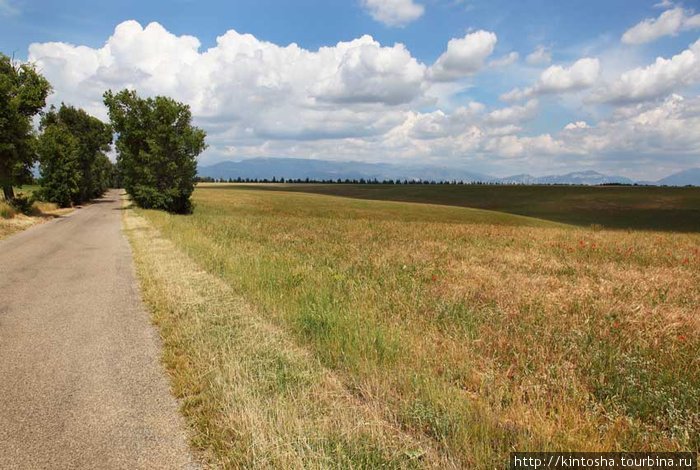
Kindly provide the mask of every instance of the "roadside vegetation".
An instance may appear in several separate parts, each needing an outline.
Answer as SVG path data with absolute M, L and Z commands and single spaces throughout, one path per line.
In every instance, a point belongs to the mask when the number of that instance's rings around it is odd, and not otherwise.
M 135 203 L 144 208 L 159 209 L 177 213 L 188 213 L 192 211 L 190 197 L 193 191 L 197 168 L 196 158 L 206 148 L 204 131 L 191 125 L 192 116 L 189 106 L 167 97 L 141 98 L 134 90 L 123 90 L 115 94 L 109 90 L 103 96 L 114 130 L 118 135 L 116 143 L 117 160 L 122 184 Z
M 196 157 L 206 148 L 204 132 L 191 125 L 191 113 L 188 106 L 166 97 L 140 98 L 135 91 L 124 90 L 118 93 L 106 92 L 104 98 L 112 123 L 107 125 L 81 109 L 64 104 L 43 111 L 52 86 L 31 63 L 19 63 L 0 53 L 0 185 L 2 192 L 0 199 L 0 238 L 58 214 L 55 208 L 71 208 L 102 196 L 109 187 L 124 186 L 135 202 L 142 207 L 185 213 L 193 211 L 190 199 L 196 175 Z M 117 166 L 106 157 L 111 148 L 113 132 L 117 133 Z M 29 191 L 16 192 L 15 187 L 36 184 L 40 186 Z M 40 117 L 39 130 L 34 129 L 33 121 Z
M 58 110 L 52 106 L 48 112 L 42 115 L 37 147 L 37 154 L 40 165 L 41 176 L 39 182 L 41 187 L 37 195 L 41 199 L 55 203 L 63 207 L 82 204 L 101 196 L 110 186 L 114 186 L 116 177 L 114 168 L 106 155 L 112 141 L 112 130 L 110 126 L 91 116 L 83 110 L 63 104 Z
M 36 160 L 35 147 L 36 141 L 32 120 L 43 108 L 51 87 L 47 80 L 36 71 L 34 67 L 28 64 L 17 64 L 7 56 L 0 54 L 0 184 L 6 204 L 21 207 L 24 202 L 15 200 L 14 187 L 30 183 L 32 179 L 31 170 Z
M 23 200 L 28 201 L 23 213 L 15 206 L 0 200 L 0 239 L 8 236 L 37 224 L 69 213 L 72 209 L 59 208 L 56 204 L 34 200 L 32 195 L 40 188 L 35 185 L 33 186 L 25 186 L 13 189 L 14 193 Z
M 64 214 L 72 205 L 82 203 L 99 196 L 115 181 L 113 166 L 105 154 L 111 141 L 111 129 L 107 125 L 92 117 L 82 110 L 63 105 L 57 110 L 53 107 L 46 113 L 42 112 L 51 89 L 49 82 L 29 63 L 19 64 L 0 53 L 0 184 L 2 191 L 0 202 L 0 239 L 44 220 Z M 33 119 L 41 114 L 40 134 L 33 128 Z M 38 162 L 41 174 L 40 187 L 36 185 L 34 174 Z
M 195 435 L 193 442 L 210 460 L 228 467 L 282 463 L 313 468 L 355 466 L 488 468 L 503 467 L 511 450 L 683 450 L 700 448 L 700 317 L 700 234 L 575 227 L 502 213 L 456 207 L 353 199 L 246 187 L 201 187 L 193 194 L 198 211 L 187 217 L 143 209 L 126 215 L 144 295 L 162 332 L 173 385 Z

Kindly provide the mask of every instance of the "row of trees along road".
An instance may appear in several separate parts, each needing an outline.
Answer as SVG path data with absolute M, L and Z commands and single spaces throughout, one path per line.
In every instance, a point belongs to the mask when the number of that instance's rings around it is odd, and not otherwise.
M 4 199 L 10 202 L 16 201 L 13 187 L 31 182 L 34 165 L 39 162 L 41 189 L 36 193 L 41 199 L 56 203 L 64 207 L 85 202 L 103 194 L 107 188 L 121 182 L 136 204 L 142 207 L 185 213 L 192 211 L 190 197 L 194 189 L 197 156 L 206 148 L 204 131 L 193 126 L 189 106 L 166 97 L 140 98 L 135 91 L 126 90 L 116 93 L 108 90 L 104 95 L 104 102 L 109 112 L 112 125 L 104 123 L 83 110 L 63 104 L 57 109 L 52 106 L 47 112 L 42 112 L 51 89 L 49 82 L 30 64 L 17 64 L 7 56 L 0 54 L 0 178 Z M 107 156 L 116 132 L 117 163 L 115 168 Z M 41 113 L 39 133 L 34 130 L 33 118 Z
M 41 170 L 40 184 L 41 188 L 39 194 L 41 198 L 58 204 L 64 208 L 73 204 L 80 204 L 100 196 L 114 183 L 115 176 L 113 166 L 106 154 L 110 149 L 112 138 L 112 128 L 98 119 L 87 114 L 84 110 L 62 104 L 58 111 L 53 107 L 41 117 L 41 133 L 38 139 L 37 152 Z
M 36 159 L 35 148 L 35 138 L 33 128 L 32 119 L 44 108 L 46 99 L 51 89 L 49 82 L 42 76 L 29 64 L 17 65 L 8 57 L 0 53 L 0 183 L 2 187 L 4 199 L 8 201 L 13 201 L 15 197 L 13 187 L 21 185 L 31 181 L 32 177 L 31 171 Z
M 204 131 L 191 125 L 192 116 L 188 106 L 167 97 L 141 98 L 133 90 L 124 90 L 115 94 L 108 90 L 104 95 L 104 102 L 108 109 L 111 122 L 118 136 L 116 146 L 118 155 L 117 160 L 123 185 L 134 201 L 141 207 L 166 210 L 172 212 L 187 213 L 192 210 L 190 198 L 194 188 L 197 169 L 196 158 L 206 147 Z

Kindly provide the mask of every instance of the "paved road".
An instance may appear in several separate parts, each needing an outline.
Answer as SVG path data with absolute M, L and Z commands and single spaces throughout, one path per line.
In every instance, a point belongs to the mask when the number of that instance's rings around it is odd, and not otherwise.
M 122 233 L 119 193 L 111 190 L 105 198 L 66 217 L 28 230 L 0 242 L 0 469 L 129 468 L 194 468 L 187 446 L 181 418 L 159 361 L 158 337 L 139 299 L 128 242 Z

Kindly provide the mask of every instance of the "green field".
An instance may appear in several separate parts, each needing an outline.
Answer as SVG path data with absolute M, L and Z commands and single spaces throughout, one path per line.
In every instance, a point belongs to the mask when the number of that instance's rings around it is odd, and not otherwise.
M 212 463 L 232 468 L 256 466 L 322 468 L 503 468 L 511 450 L 700 450 L 700 236 L 696 221 L 682 219 L 697 213 L 698 190 L 652 190 L 649 197 L 637 188 L 398 187 L 201 185 L 194 193 L 195 213 L 186 217 L 145 210 L 126 211 L 124 216 L 144 294 L 164 339 L 166 364 L 193 434 L 193 443 Z M 487 206 L 543 219 L 454 206 L 466 204 L 466 196 Z M 381 197 L 415 199 L 453 206 L 369 200 Z M 649 228 L 653 224 L 660 231 L 608 230 L 590 225 Z M 334 191 L 350 198 L 310 193 Z
M 326 184 L 265 184 L 252 186 L 260 190 L 304 192 L 365 199 L 426 203 L 486 209 L 527 216 L 581 226 L 600 225 L 608 228 L 700 232 L 700 188 L 645 187 L 625 186 L 522 186 L 456 185 Z M 243 185 L 230 185 L 230 189 L 245 189 Z

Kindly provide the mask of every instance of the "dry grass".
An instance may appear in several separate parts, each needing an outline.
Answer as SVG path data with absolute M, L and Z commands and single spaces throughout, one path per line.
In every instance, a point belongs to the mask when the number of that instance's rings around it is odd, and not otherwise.
M 32 214 L 28 216 L 17 212 L 14 208 L 10 206 L 4 201 L 0 199 L 0 239 L 4 238 L 15 233 L 26 229 L 34 225 L 51 219 L 57 216 L 64 215 L 72 211 L 72 209 L 59 209 L 54 203 L 38 202 L 32 203 Z
M 178 360 L 168 359 L 180 397 L 197 404 L 187 412 L 199 435 L 196 446 L 214 451 L 217 460 L 231 466 L 257 463 L 246 456 L 247 442 L 268 441 L 269 429 L 296 429 L 279 437 L 279 454 L 266 447 L 272 459 L 284 457 L 306 436 L 317 443 L 334 442 L 339 429 L 354 429 L 356 412 L 338 412 L 334 427 L 323 427 L 305 414 L 317 408 L 315 393 L 273 394 L 274 402 L 248 402 L 245 409 L 222 406 L 213 396 L 256 394 L 266 386 L 270 361 L 250 362 L 260 342 L 266 355 L 286 357 L 298 350 L 303 371 L 313 377 L 332 375 L 340 396 L 353 396 L 330 407 L 370 410 L 376 423 L 367 437 L 329 446 L 347 456 L 362 448 L 399 467 L 415 462 L 427 467 L 450 465 L 477 468 L 502 466 L 510 450 L 668 450 L 700 448 L 700 318 L 700 235 L 573 228 L 521 217 L 459 208 L 356 200 L 313 195 L 249 190 L 197 189 L 194 216 L 176 216 L 150 211 L 141 212 L 156 230 L 134 245 L 147 298 L 160 320 L 169 356 L 176 350 Z M 169 265 L 157 276 L 158 258 L 147 258 L 147 241 L 162 236 L 193 260 L 176 271 Z M 188 283 L 188 277 L 207 276 L 200 300 L 191 304 L 171 298 Z M 292 466 L 315 466 L 323 459 L 313 452 L 293 454 Z M 244 315 L 221 299 L 219 292 L 242 299 L 252 313 Z M 269 325 L 248 338 L 230 325 Z M 188 339 L 187 329 L 209 327 L 196 333 L 201 342 Z M 402 460 L 399 456 L 416 455 L 425 450 L 424 461 Z M 367 460 L 331 460 L 327 461 L 358 466 Z M 243 441 L 241 448 L 226 447 Z M 254 410 L 251 422 L 246 409 Z
M 327 369 L 307 350 L 293 343 L 287 333 L 271 323 L 220 279 L 204 271 L 169 241 L 163 238 L 141 217 L 128 212 L 124 217 L 126 230 L 135 253 L 145 301 L 153 307 L 154 321 L 162 330 L 165 346 L 165 362 L 171 374 L 175 394 L 183 400 L 183 410 L 193 428 L 193 444 L 204 452 L 202 457 L 216 464 L 231 468 L 285 468 L 412 467 L 420 460 L 433 466 L 451 466 L 449 461 L 442 461 L 427 439 L 421 441 L 386 422 L 378 411 L 349 393 L 335 375 Z

